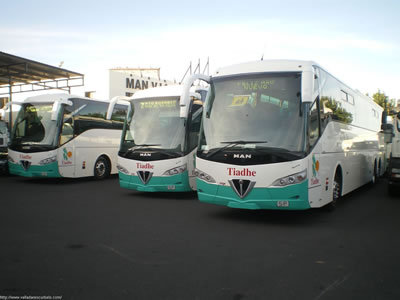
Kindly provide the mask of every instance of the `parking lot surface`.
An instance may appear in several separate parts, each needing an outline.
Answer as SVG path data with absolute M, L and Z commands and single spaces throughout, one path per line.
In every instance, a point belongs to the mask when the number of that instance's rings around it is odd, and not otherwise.
M 17 295 L 45 295 L 60 296 L 64 299 L 322 299 L 400 299 L 400 240 L 398 232 L 400 228 L 400 196 L 388 197 L 385 179 L 376 185 L 364 187 L 343 198 L 334 212 L 317 209 L 302 211 L 258 211 L 240 210 L 206 204 L 197 201 L 195 193 L 141 193 L 120 188 L 117 176 L 101 182 L 90 179 L 29 179 L 3 175 L 0 179 L 0 296 Z

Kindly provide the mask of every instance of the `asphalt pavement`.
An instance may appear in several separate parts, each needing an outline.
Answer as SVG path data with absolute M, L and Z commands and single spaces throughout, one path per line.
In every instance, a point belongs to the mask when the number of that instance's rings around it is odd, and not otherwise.
M 398 231 L 400 227 L 400 196 L 389 197 L 385 179 L 372 186 L 366 186 L 341 199 L 335 211 L 331 212 L 321 209 L 302 211 L 257 211 L 241 210 L 207 204 L 197 201 L 195 193 L 143 193 L 121 189 L 115 176 L 104 181 L 89 179 L 37 179 L 3 176 L 0 180 L 0 297 L 17 296 L 54 296 L 66 299 L 327 299 L 400 299 L 400 241 Z

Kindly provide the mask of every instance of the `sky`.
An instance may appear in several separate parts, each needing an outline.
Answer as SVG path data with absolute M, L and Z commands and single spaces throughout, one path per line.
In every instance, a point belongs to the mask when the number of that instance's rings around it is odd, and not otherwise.
M 85 74 L 85 88 L 72 88 L 72 93 L 82 95 L 84 91 L 96 91 L 95 98 L 108 99 L 109 69 L 117 67 L 144 68 L 161 68 L 161 79 L 180 81 L 191 61 L 194 66 L 200 60 L 202 70 L 209 57 L 211 75 L 220 67 L 234 64 L 263 59 L 294 59 L 315 61 L 339 79 L 351 87 L 371 95 L 380 90 L 392 99 L 400 99 L 400 0 L 344 1 L 307 1 L 278 0 L 246 1 L 177 1 L 129 0 L 98 1 L 72 0 L 67 1 L 22 0 L 18 1 L 7 1 L 2 6 L 2 16 L 0 20 L 0 51 L 56 66 L 63 62 L 62 68 Z M 14 95 L 14 99 L 24 98 L 27 94 Z

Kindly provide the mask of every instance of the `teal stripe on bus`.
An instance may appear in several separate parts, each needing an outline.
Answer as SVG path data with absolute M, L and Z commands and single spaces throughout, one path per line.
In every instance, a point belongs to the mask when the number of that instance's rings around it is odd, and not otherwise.
M 131 189 L 140 191 L 151 192 L 183 192 L 192 191 L 192 190 L 189 184 L 189 179 L 188 172 L 186 171 L 180 174 L 169 176 L 153 176 L 146 185 L 140 180 L 138 176 L 129 175 L 119 172 L 119 180 L 121 188 Z M 174 189 L 171 188 L 174 187 Z
M 55 162 L 45 165 L 32 165 L 26 170 L 19 164 L 8 162 L 9 170 L 10 174 L 27 177 L 52 178 L 57 178 L 62 177 L 59 172 L 58 164 L 59 163 Z
M 240 198 L 230 186 L 226 186 L 211 184 L 197 178 L 197 187 L 198 197 L 201 202 L 203 202 L 226 206 L 234 208 L 249 209 L 270 209 L 293 210 L 304 210 L 310 208 L 308 196 L 308 180 L 302 183 L 284 187 L 270 188 L 255 188 L 243 199 Z M 287 201 L 288 206 L 278 206 L 278 204 L 282 204 L 282 201 Z

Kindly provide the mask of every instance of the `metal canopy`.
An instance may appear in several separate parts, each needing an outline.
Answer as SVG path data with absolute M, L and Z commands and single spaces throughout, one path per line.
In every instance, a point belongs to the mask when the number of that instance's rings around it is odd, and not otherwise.
M 4 95 L 9 94 L 11 99 L 11 94 L 14 93 L 28 92 L 52 89 L 60 89 L 70 92 L 72 86 L 73 87 L 84 86 L 84 74 L 79 73 L 56 67 L 13 55 L 2 52 L 0 52 L 0 95 Z

